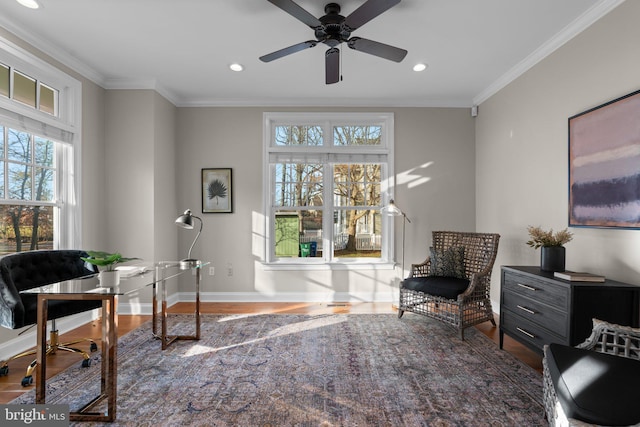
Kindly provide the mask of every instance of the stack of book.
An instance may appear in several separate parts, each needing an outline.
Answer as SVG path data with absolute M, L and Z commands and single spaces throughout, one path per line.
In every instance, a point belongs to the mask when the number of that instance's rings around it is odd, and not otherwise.
M 590 273 L 584 272 L 575 272 L 566 270 L 561 272 L 554 272 L 554 277 L 570 281 L 595 282 L 605 282 L 605 276 L 595 275 Z

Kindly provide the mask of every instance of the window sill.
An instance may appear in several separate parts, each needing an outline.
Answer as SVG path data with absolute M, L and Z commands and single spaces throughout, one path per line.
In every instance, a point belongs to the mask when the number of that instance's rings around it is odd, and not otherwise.
M 271 263 L 262 262 L 263 270 L 268 271 L 276 271 L 280 270 L 285 271 L 290 270 L 288 271 L 331 270 L 394 270 L 396 263 L 390 262 L 366 262 L 354 261 L 350 262 L 342 261 L 329 262 L 331 263 L 323 262 L 314 263 L 308 262 L 269 262 Z

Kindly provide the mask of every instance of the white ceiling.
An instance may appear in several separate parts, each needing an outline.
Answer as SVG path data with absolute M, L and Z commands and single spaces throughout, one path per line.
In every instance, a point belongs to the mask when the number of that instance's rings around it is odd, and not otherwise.
M 42 6 L 39 10 L 29 10 L 13 0 L 3 0 L 0 6 L 0 25 L 105 88 L 153 88 L 179 106 L 220 105 L 450 106 L 463 107 L 478 104 L 605 14 L 624 0 L 406 0 L 359 28 L 351 34 L 407 49 L 408 54 L 402 63 L 395 63 L 341 46 L 343 82 L 332 85 L 324 84 L 324 44 L 268 63 L 259 62 L 258 57 L 276 50 L 314 38 L 310 28 L 265 0 L 38 0 Z M 330 0 L 295 0 L 315 17 L 324 16 L 323 7 Z M 364 0 L 338 0 L 345 17 L 362 4 Z M 428 63 L 428 68 L 419 74 L 411 69 L 418 62 Z M 229 71 L 228 66 L 235 61 L 245 66 L 242 72 Z

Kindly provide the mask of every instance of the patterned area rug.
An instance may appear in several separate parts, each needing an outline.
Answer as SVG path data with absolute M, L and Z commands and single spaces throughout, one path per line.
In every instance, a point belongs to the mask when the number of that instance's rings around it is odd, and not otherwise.
M 115 426 L 471 426 L 536 426 L 545 424 L 543 417 L 541 375 L 506 352 L 499 350 L 496 344 L 473 327 L 465 331 L 465 341 L 461 341 L 453 328 L 421 316 L 409 314 L 400 319 L 394 314 L 277 315 L 203 315 L 201 341 L 178 341 L 162 352 L 159 342 L 151 338 L 150 322 L 120 338 L 118 350 L 118 408 Z M 96 396 L 100 380 L 100 361 L 97 355 L 90 368 L 71 367 L 48 382 L 47 403 L 85 402 Z M 193 318 L 185 315 L 170 317 L 173 328 L 187 335 L 193 328 Z M 30 391 L 12 403 L 34 403 L 34 392 Z M 99 424 L 83 422 L 75 424 L 85 426 Z

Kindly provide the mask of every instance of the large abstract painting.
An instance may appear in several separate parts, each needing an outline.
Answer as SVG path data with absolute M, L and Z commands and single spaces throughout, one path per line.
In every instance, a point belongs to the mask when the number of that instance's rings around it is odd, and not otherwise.
M 569 226 L 640 228 L 640 90 L 632 93 L 569 118 Z

